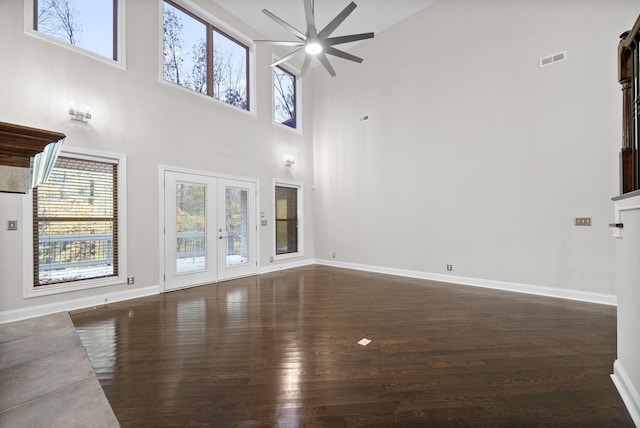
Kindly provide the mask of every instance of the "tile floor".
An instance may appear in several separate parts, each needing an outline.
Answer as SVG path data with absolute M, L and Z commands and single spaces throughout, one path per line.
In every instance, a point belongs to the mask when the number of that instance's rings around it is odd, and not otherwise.
M 41 317 L 0 325 L 0 427 L 120 427 L 96 377 L 68 313 L 60 313 Z

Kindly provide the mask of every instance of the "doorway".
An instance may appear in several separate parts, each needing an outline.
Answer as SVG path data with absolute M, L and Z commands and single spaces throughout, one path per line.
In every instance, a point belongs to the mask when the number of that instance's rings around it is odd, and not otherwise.
M 164 170 L 163 174 L 164 188 L 163 202 L 164 216 L 164 291 L 167 291 L 257 274 L 256 182 L 251 180 L 231 179 L 195 173 Z

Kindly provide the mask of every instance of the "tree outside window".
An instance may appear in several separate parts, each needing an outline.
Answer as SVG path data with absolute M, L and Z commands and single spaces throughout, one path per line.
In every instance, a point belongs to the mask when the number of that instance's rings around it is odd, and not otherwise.
M 117 60 L 117 44 L 116 40 L 117 28 L 116 12 L 118 4 L 118 0 L 34 0 L 34 29 L 38 32 L 105 57 Z
M 164 22 L 163 28 L 164 64 L 163 73 L 164 79 L 190 89 L 207 94 L 206 40 L 206 23 L 198 20 L 172 5 L 165 3 L 163 12 Z
M 164 79 L 179 85 L 210 96 L 242 109 L 249 110 L 248 97 L 248 47 L 239 42 L 206 22 L 170 2 L 165 1 L 163 13 Z M 208 58 L 212 52 L 212 59 Z
M 289 127 L 293 128 L 297 128 L 296 107 L 296 76 L 278 65 L 274 68 L 274 111 L 275 121 Z
M 214 54 L 213 60 L 214 64 L 213 76 L 214 82 L 214 98 L 218 99 L 243 109 L 247 109 L 247 98 L 246 94 L 247 82 L 247 48 L 222 33 L 218 31 L 214 30 L 213 36 Z

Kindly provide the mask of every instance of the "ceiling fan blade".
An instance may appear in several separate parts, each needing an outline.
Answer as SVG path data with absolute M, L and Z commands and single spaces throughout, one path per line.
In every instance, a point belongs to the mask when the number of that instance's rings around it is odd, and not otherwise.
M 254 40 L 255 43 L 261 43 L 277 45 L 282 46 L 302 46 L 304 45 L 304 41 L 282 41 L 262 40 Z
M 324 41 L 325 45 L 330 46 L 362 40 L 369 39 L 374 37 L 374 32 L 365 33 L 343 36 L 328 38 Z
M 306 55 L 305 58 L 300 74 L 301 79 L 305 74 L 311 62 L 312 58 L 312 56 L 310 55 Z
M 316 38 L 318 34 L 317 33 L 315 22 L 312 0 L 304 0 L 304 4 L 305 14 L 307 29 L 307 36 L 310 38 Z
M 323 50 L 328 54 L 333 55 L 345 59 L 359 63 L 363 63 L 363 59 L 332 47 L 328 46 Z
M 334 70 L 326 56 L 324 52 L 317 55 L 318 58 L 322 64 L 332 77 L 336 77 L 336 74 Z
M 352 2 L 326 26 L 322 29 L 318 35 L 321 40 L 326 38 L 335 31 L 335 30 L 351 13 L 357 6 L 354 2 Z
M 264 9 L 261 11 L 283 27 L 291 32 L 297 37 L 301 40 L 306 40 L 306 35 L 301 32 L 287 23 L 277 16 L 266 9 Z
M 299 53 L 304 49 L 302 48 L 300 48 L 296 50 L 287 55 L 286 56 L 271 64 L 271 67 L 274 67 L 289 60 Z

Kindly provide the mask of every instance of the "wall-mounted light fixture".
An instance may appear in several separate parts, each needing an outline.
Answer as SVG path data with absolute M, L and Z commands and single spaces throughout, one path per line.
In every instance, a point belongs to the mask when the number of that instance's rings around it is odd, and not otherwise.
M 285 157 L 285 166 L 288 167 L 292 167 L 295 162 L 294 156 L 288 155 L 286 156 Z
M 72 120 L 79 121 L 85 123 L 87 123 L 90 118 L 91 120 L 92 116 L 89 106 L 86 107 L 86 111 L 85 112 L 77 111 L 73 102 L 70 105 L 68 112 L 71 117 Z

